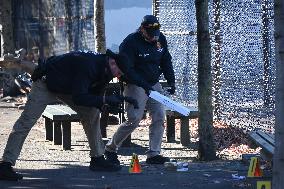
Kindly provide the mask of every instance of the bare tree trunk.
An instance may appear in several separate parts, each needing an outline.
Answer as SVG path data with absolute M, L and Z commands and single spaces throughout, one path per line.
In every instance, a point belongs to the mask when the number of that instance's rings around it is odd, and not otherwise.
M 66 27 L 67 37 L 68 47 L 68 51 L 74 50 L 73 49 L 73 38 L 72 33 L 73 29 L 72 24 L 72 12 L 71 1 L 69 0 L 64 0 L 65 5 L 66 17 Z
M 262 32 L 263 50 L 263 61 L 264 65 L 263 66 L 264 70 L 263 81 L 264 92 L 264 96 L 263 98 L 265 107 L 268 107 L 271 102 L 270 91 L 269 93 L 270 87 L 270 67 L 269 50 L 270 52 L 269 43 L 269 31 L 268 8 L 268 0 L 263 0 L 262 5 Z
M 284 20 L 284 4 L 283 0 L 274 0 L 275 20 L 275 38 L 276 48 L 275 53 L 276 51 L 276 68 L 277 72 L 276 87 L 276 110 L 275 133 L 275 149 L 273 163 L 274 161 L 273 168 L 273 178 L 272 189 L 283 189 L 284 185 L 284 168 L 283 170 L 284 164 L 284 115 L 283 117 L 284 109 L 284 32 L 283 28 Z
M 221 98 L 220 94 L 221 88 L 221 43 L 221 38 L 220 31 L 221 33 L 220 22 L 221 3 L 220 1 L 222 0 L 213 0 L 214 8 L 214 27 L 215 43 L 214 48 L 215 52 L 215 56 L 213 66 L 213 75 L 214 89 L 211 90 L 213 90 L 214 102 L 214 116 L 216 116 L 216 120 L 220 120 L 221 108 Z
M 15 43 L 13 34 L 14 34 L 13 30 L 13 26 L 12 17 L 13 11 L 12 0 L 0 0 L 0 25 L 2 25 L 2 29 L 3 51 L 2 53 L 5 54 L 10 53 L 14 53 L 15 49 Z M 5 69 L 3 73 L 1 73 L 0 80 L 0 88 L 4 87 L 3 88 L 3 96 L 14 95 L 18 94 L 17 93 L 16 86 L 14 81 L 15 77 L 19 71 L 18 69 Z
M 75 25 L 76 32 L 75 30 L 74 41 L 74 50 L 80 50 L 82 46 L 81 45 L 81 22 L 80 17 L 81 13 L 80 15 L 81 5 L 81 0 L 75 0 L 75 16 L 77 23 L 76 27 Z
M 0 23 L 2 26 L 2 34 L 4 43 L 3 45 L 4 53 L 14 52 L 15 48 L 14 43 L 13 33 L 12 14 L 12 0 L 0 0 Z
M 105 53 L 106 51 L 106 46 L 105 29 L 104 12 L 104 0 L 95 0 L 94 3 L 94 25 L 95 33 L 94 31 L 95 37 L 95 48 L 96 52 Z
M 0 57 L 2 57 L 4 53 L 3 50 L 4 52 L 3 45 L 3 41 L 2 30 L 2 26 L 0 23 Z
M 40 22 L 39 27 L 40 35 L 39 33 L 40 39 L 40 48 L 39 46 L 40 56 L 41 58 L 45 58 L 54 55 L 54 45 L 55 41 L 54 32 L 54 19 L 49 19 L 54 17 L 53 7 L 52 7 L 54 2 L 52 1 L 39 0 L 39 20 Z
M 39 34 L 40 41 L 39 44 L 39 55 L 42 59 L 45 55 L 44 54 L 46 33 L 44 31 L 44 21 L 45 23 L 44 17 L 44 13 L 42 12 L 43 10 L 43 3 L 42 1 L 44 0 L 38 0 L 39 6 Z
M 208 0 L 195 0 L 196 11 L 197 27 L 198 56 L 198 96 L 199 118 L 199 126 L 198 130 L 199 134 L 199 147 L 198 151 L 200 159 L 205 161 L 212 160 L 216 159 L 216 152 L 214 143 L 212 130 L 213 124 L 213 119 L 212 96 L 212 86 L 211 63 L 211 53 L 210 40 L 209 27 L 208 4 Z

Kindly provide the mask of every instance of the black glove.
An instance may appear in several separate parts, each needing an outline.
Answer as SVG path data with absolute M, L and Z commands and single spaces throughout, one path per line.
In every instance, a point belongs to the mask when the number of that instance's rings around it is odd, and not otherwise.
M 42 79 L 42 77 L 46 75 L 46 64 L 45 60 L 39 59 L 38 62 L 38 67 L 37 65 L 31 76 L 32 81 L 35 82 L 38 80 Z
M 174 94 L 176 89 L 175 84 L 169 84 L 169 89 L 167 89 L 167 93 L 168 91 L 170 95 L 173 95 Z
M 123 96 L 119 95 L 112 95 L 110 96 L 105 96 L 105 103 L 109 105 L 110 106 L 119 106 L 124 101 Z
M 148 88 L 144 88 L 146 95 L 149 96 L 151 91 L 153 91 L 155 90 L 151 87 L 146 87 Z
M 31 76 L 32 81 L 35 82 L 38 80 L 42 79 L 42 78 L 45 74 L 38 65 L 34 70 Z

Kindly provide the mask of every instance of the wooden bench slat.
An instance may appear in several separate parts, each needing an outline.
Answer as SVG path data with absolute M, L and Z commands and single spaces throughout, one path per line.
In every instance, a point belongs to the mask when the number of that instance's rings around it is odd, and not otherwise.
M 275 144 L 275 140 L 273 135 L 260 131 L 256 131 L 258 132 L 256 133 L 264 139 L 267 140 L 270 144 L 274 146 Z
M 48 105 L 42 115 L 44 115 L 43 116 L 55 121 L 66 121 L 64 120 L 73 121 L 79 121 L 79 115 L 74 111 L 70 108 L 68 108 L 72 111 L 70 111 L 71 114 L 65 112 L 68 110 L 67 108 L 66 111 L 62 111 L 58 108 L 61 106 L 56 105 Z M 55 106 L 55 109 L 54 107 Z
M 190 113 L 197 113 L 198 111 L 198 109 L 194 107 L 187 107 L 190 111 Z M 168 111 L 173 112 L 178 115 L 182 115 L 182 114 L 179 113 L 166 107 L 165 106 L 165 110 Z M 183 116 L 184 116 L 185 115 L 183 115 Z
M 272 145 L 268 142 L 262 137 L 257 133 L 256 132 L 252 132 L 249 134 L 251 138 L 252 138 L 255 143 L 261 147 L 262 147 L 263 150 L 271 154 L 274 154 L 274 146 Z
M 78 112 L 76 112 L 68 106 L 64 105 L 51 105 L 53 106 L 49 106 L 52 108 L 58 110 L 67 114 L 73 119 L 78 119 L 80 118 L 78 114 L 76 113 Z
M 59 120 L 66 119 L 66 113 L 64 113 L 58 110 L 54 109 L 50 107 L 46 107 L 46 108 L 42 115 L 43 115 L 43 116 L 55 121 L 55 120 Z M 70 116 L 67 116 L 67 120 L 69 117 Z

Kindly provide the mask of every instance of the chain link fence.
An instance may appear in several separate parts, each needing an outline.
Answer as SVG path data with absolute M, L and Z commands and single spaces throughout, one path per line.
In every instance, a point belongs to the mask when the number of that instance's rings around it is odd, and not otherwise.
M 209 0 L 209 14 L 210 18 L 209 31 L 211 35 L 213 88 L 214 118 L 226 121 L 232 125 L 243 128 L 245 130 L 261 129 L 270 132 L 274 132 L 274 125 L 275 119 L 274 115 L 275 99 L 275 71 L 274 40 L 273 9 L 273 0 L 267 0 L 263 1 L 257 0 L 228 0 L 224 1 L 218 0 Z M 197 106 L 197 57 L 196 14 L 194 0 L 160 0 L 155 3 L 159 5 L 158 10 L 153 10 L 160 20 L 163 33 L 167 36 L 170 51 L 172 55 L 177 82 L 177 92 L 176 99 L 186 104 L 191 104 Z

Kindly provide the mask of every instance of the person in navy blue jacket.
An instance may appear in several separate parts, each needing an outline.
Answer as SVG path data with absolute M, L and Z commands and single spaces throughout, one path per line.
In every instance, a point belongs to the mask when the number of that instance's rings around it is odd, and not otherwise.
M 120 53 L 127 55 L 131 69 L 135 71 L 138 75 L 138 77 L 148 82 L 151 86 L 151 90 L 162 92 L 162 88 L 159 79 L 162 73 L 163 74 L 170 88 L 168 91 L 171 95 L 175 93 L 175 77 L 170 54 L 168 50 L 166 37 L 160 31 L 160 25 L 156 17 L 152 15 L 145 15 L 139 28 L 139 29 L 125 38 L 121 44 L 119 49 Z M 162 164 L 170 159 L 161 155 L 160 156 L 162 137 L 163 137 L 165 113 L 164 106 L 158 102 L 150 98 L 147 93 L 142 88 L 132 81 L 125 78 L 126 84 L 124 90 L 124 95 L 132 97 L 138 101 L 139 109 L 135 109 L 130 106 L 126 106 L 126 110 L 127 116 L 126 121 L 122 123 L 111 139 L 107 144 L 105 148 L 106 152 L 105 151 L 106 158 L 116 164 L 120 163 L 117 156 L 117 150 L 122 143 L 134 130 L 138 125 L 143 116 L 145 108 L 148 110 L 152 119 L 152 123 L 149 128 L 149 149 L 146 153 L 147 157 L 146 162 L 150 164 Z
M 53 104 L 58 102 L 58 100 L 62 101 L 68 105 L 80 115 L 81 121 L 89 142 L 91 162 L 89 168 L 93 171 L 119 171 L 121 167 L 110 162 L 104 158 L 104 142 L 103 144 L 100 128 L 100 110 L 104 105 L 117 106 L 124 101 L 124 97 L 115 95 L 109 96 L 102 95 L 102 92 L 108 83 L 115 77 L 120 77 L 122 74 L 131 79 L 128 74 L 128 58 L 122 54 L 116 54 L 107 49 L 107 54 L 96 54 L 92 52 L 72 52 L 58 56 L 49 57 L 44 61 L 39 61 L 39 65 L 33 72 L 32 78 L 33 80 L 32 88 L 30 93 L 24 110 L 18 120 L 16 121 L 10 134 L 0 164 L 0 180 L 19 180 L 23 178 L 21 174 L 14 171 L 13 168 L 20 153 L 24 142 L 29 132 L 43 112 L 48 104 Z M 135 73 L 132 81 L 137 81 L 147 90 L 149 90 L 149 86 L 139 78 L 135 78 Z M 132 104 L 137 104 L 132 98 Z

